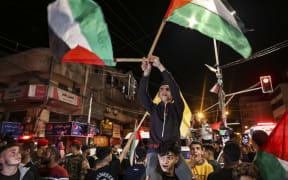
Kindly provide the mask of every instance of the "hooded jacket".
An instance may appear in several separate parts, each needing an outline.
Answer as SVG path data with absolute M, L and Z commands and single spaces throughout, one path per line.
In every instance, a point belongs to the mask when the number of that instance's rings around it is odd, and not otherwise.
M 36 172 L 32 170 L 31 167 L 25 167 L 25 165 L 24 164 L 20 164 L 18 168 L 18 169 L 20 173 L 20 180 L 39 180 L 40 178 L 37 171 L 37 173 L 34 173 Z
M 161 73 L 163 78 L 168 84 L 172 95 L 173 101 L 165 104 L 161 101 L 158 105 L 153 102 L 148 92 L 148 88 L 149 76 L 143 76 L 140 82 L 139 87 L 139 97 L 146 110 L 150 113 L 150 135 L 149 144 L 159 144 L 164 141 L 171 140 L 180 140 L 180 127 L 182 119 L 184 108 L 184 103 L 182 99 L 180 94 L 180 90 L 177 84 L 170 73 L 166 70 Z

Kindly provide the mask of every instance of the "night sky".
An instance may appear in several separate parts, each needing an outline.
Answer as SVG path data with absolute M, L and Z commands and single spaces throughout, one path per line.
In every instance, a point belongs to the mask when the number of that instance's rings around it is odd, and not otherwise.
M 204 109 L 217 101 L 217 96 L 208 92 L 216 81 L 215 74 L 207 70 L 204 64 L 215 65 L 215 59 L 213 45 L 213 40 L 195 31 L 181 27 L 172 23 L 167 23 L 162 34 L 153 55 L 159 56 L 162 62 L 173 75 L 180 87 L 192 111 L 197 111 L 200 106 L 203 83 L 206 82 L 206 87 L 204 105 Z M 120 58 L 122 57 L 137 58 L 147 55 L 151 46 L 162 19 L 169 4 L 170 0 L 97 0 L 96 2 L 101 6 L 110 32 L 115 57 Z M 17 48 L 21 50 L 29 48 L 44 47 L 49 47 L 48 40 L 47 12 L 46 8 L 50 1 L 44 0 L 36 0 L 22 1 L 11 0 L 1 2 L 0 13 L 1 22 L 0 37 L 0 48 L 4 50 L 15 50 L 16 46 L 16 42 L 20 43 Z M 283 1 L 274 2 L 266 0 L 230 0 L 229 2 L 236 11 L 249 31 L 245 34 L 251 45 L 253 53 L 259 51 L 286 40 L 288 32 L 287 9 Z M 224 84 L 224 89 L 226 93 L 238 91 L 248 87 L 256 83 L 261 75 L 271 75 L 274 87 L 280 82 L 288 81 L 285 77 L 285 72 L 288 68 L 287 64 L 288 47 L 260 58 L 255 59 L 246 63 L 231 67 L 223 70 Z M 229 47 L 220 42 L 220 64 L 223 65 L 236 60 L 241 59 L 241 57 Z M 138 81 L 141 76 L 140 63 L 118 63 L 116 68 L 125 72 L 132 70 Z M 161 81 L 160 75 L 157 71 L 153 71 L 150 85 L 152 89 L 151 93 L 154 93 Z M 236 97 L 231 103 L 232 119 L 237 120 L 239 113 L 238 102 Z M 251 94 L 262 94 L 261 90 Z

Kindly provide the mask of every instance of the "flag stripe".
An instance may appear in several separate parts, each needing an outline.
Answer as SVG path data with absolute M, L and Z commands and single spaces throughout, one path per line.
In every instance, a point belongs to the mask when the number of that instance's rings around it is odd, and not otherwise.
M 277 124 L 271 133 L 268 137 L 264 144 L 261 148 L 261 150 L 272 154 L 278 158 L 284 160 L 288 162 L 288 140 L 287 142 L 288 133 L 287 129 L 288 125 L 288 110 L 286 110 L 286 111 L 281 118 L 277 123 Z
M 261 176 L 263 179 L 265 176 L 265 179 L 269 180 L 280 179 L 278 180 L 285 178 L 286 176 L 286 172 L 284 168 L 280 162 L 278 158 L 277 158 L 272 154 L 268 153 L 264 151 L 258 151 L 256 157 L 255 163 L 260 170 Z
M 135 156 L 134 158 L 136 148 L 139 142 L 140 137 L 138 131 L 136 135 L 132 141 L 131 146 L 130 144 L 130 148 L 129 161 L 131 166 L 133 166 L 134 163 L 133 162 L 135 158 Z M 134 126 L 134 131 L 132 132 L 135 132 L 137 128 L 138 124 L 137 120 L 136 119 Z
M 206 9 L 217 14 L 223 18 L 232 25 L 240 31 L 242 30 L 238 24 L 237 19 L 233 16 L 237 13 L 233 10 L 232 13 L 221 0 L 171 0 L 171 2 L 167 11 L 164 17 L 164 19 L 167 19 L 173 12 L 176 9 L 186 5 L 186 4 L 191 3 L 201 6 Z
M 70 49 L 74 48 L 78 45 L 80 45 L 91 51 L 91 48 L 85 36 L 82 34 L 81 29 L 79 23 L 75 21 L 71 11 L 70 6 L 67 0 L 60 0 L 53 3 L 51 3 L 48 7 L 48 23 L 51 28 L 55 34 L 67 44 Z M 74 38 L 74 36 L 77 36 L 77 39 Z
M 174 9 L 180 8 L 181 7 L 190 2 L 192 1 L 190 0 L 171 0 L 170 4 L 167 11 L 166 12 L 165 17 L 164 15 L 164 19 L 166 19 L 173 13 Z
M 102 11 L 98 4 L 97 4 L 91 0 L 69 0 L 69 2 L 74 19 L 78 22 L 81 29 L 81 31 L 86 38 L 93 52 L 106 62 L 106 65 L 113 66 L 115 66 L 115 62 L 113 61 L 112 46 L 110 36 L 108 31 L 107 30 L 107 24 L 105 23 Z M 99 34 L 103 38 L 99 38 L 95 39 L 95 34 Z M 95 19 L 103 19 L 103 21 L 95 21 Z M 110 61 L 106 61 L 104 60 L 112 60 Z
M 203 34 L 223 42 L 232 47 L 236 51 L 246 58 L 251 54 L 251 48 L 248 41 L 241 31 L 240 31 L 220 16 L 200 6 L 193 3 L 187 3 L 186 5 L 174 10 L 172 15 L 165 20 L 176 23 L 182 26 L 197 30 Z
M 77 46 L 77 47 L 67 52 L 65 56 L 62 59 L 63 62 L 75 62 L 88 64 L 101 65 L 105 65 L 105 64 L 98 56 L 84 48 L 80 46 Z
M 241 31 L 240 27 L 239 27 L 237 22 L 233 15 L 234 12 L 230 12 L 227 8 L 221 1 L 222 0 L 194 0 L 190 2 L 200 6 L 201 6 L 206 9 L 216 14 L 217 14 L 227 21 L 228 23 L 232 25 L 240 31 Z
M 281 165 L 282 165 L 286 172 L 288 172 L 288 162 L 284 160 L 278 158 L 279 161 Z

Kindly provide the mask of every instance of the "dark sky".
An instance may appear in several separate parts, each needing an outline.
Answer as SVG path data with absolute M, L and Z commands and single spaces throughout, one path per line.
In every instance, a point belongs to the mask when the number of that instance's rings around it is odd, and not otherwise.
M 172 23 L 167 23 L 156 48 L 154 54 L 160 57 L 167 69 L 172 72 L 192 110 L 195 111 L 199 109 L 204 80 L 206 79 L 206 86 L 204 108 L 212 104 L 217 101 L 217 96 L 208 92 L 216 81 L 215 74 L 207 70 L 204 64 L 215 65 L 215 59 L 212 39 L 192 30 L 184 28 Z M 170 0 L 97 0 L 98 4 L 101 6 L 110 31 L 115 57 L 142 57 L 148 54 L 154 38 L 169 4 Z M 5 41 L 4 37 L 32 48 L 39 47 L 48 47 L 47 6 L 50 1 L 44 0 L 34 0 L 22 1 L 11 0 L 1 2 L 0 15 L 1 20 L 0 37 L 0 48 L 5 49 L 10 48 L 15 49 L 17 43 Z M 254 29 L 245 34 L 251 45 L 253 53 L 264 49 L 288 39 L 287 36 L 288 32 L 287 9 L 283 1 L 274 2 L 266 0 L 230 0 L 229 2 L 236 11 L 248 29 Z M 238 91 L 248 87 L 259 81 L 259 76 L 271 74 L 274 85 L 279 83 L 285 81 L 285 69 L 287 70 L 287 62 L 288 48 L 284 49 L 246 63 L 231 67 L 223 70 L 224 82 L 224 89 L 226 93 Z M 236 54 L 230 47 L 220 43 L 220 64 L 222 65 L 240 59 L 240 55 Z M 141 76 L 140 63 L 118 63 L 117 68 L 126 71 L 132 70 L 135 74 L 138 81 Z M 159 73 L 153 71 L 152 82 L 151 87 L 155 89 L 161 80 Z M 237 97 L 231 104 L 237 104 Z M 254 93 L 261 94 L 261 90 Z M 18 50 L 24 47 L 18 46 Z M 237 106 L 233 110 L 238 111 Z

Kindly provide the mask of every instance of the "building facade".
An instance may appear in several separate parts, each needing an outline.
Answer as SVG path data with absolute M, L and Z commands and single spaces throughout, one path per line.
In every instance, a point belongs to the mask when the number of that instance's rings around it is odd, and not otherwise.
M 288 83 L 281 83 L 275 87 L 273 94 L 272 92 L 270 96 L 271 98 L 271 105 L 273 113 L 273 117 L 278 123 L 278 121 L 287 109 L 288 107 Z
M 270 102 L 270 97 L 267 95 L 261 95 L 257 96 L 241 96 L 239 99 L 239 105 L 241 122 L 241 126 L 242 132 L 254 125 L 261 122 L 271 122 L 275 121 L 273 119 L 272 110 Z
M 0 58 L 1 63 L 0 70 L 0 122 L 16 122 L 23 123 L 25 128 L 24 133 L 31 134 L 36 137 L 45 137 L 46 122 L 78 122 L 87 123 L 89 112 L 91 117 L 90 123 L 95 125 L 96 129 L 100 129 L 101 122 L 107 122 L 108 126 L 102 126 L 109 128 L 101 132 L 97 131 L 97 135 L 109 137 L 108 141 L 112 140 L 119 139 L 123 130 L 124 124 L 133 124 L 135 118 L 140 118 L 144 114 L 144 110 L 137 97 L 137 82 L 133 77 L 133 73 L 123 73 L 117 70 L 113 67 L 97 66 L 67 62 L 63 63 L 53 57 L 48 48 L 38 48 Z M 71 137 L 75 139 L 80 137 Z M 110 128 L 109 124 L 113 126 Z

